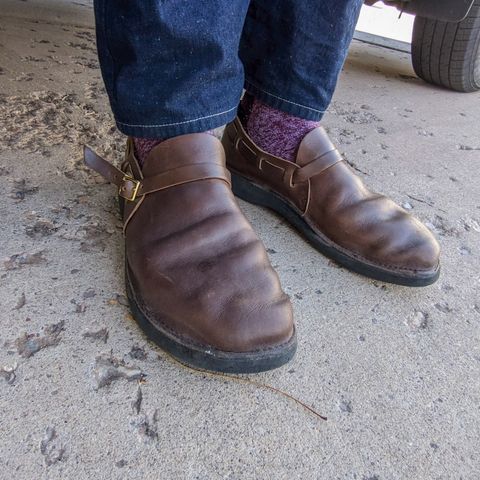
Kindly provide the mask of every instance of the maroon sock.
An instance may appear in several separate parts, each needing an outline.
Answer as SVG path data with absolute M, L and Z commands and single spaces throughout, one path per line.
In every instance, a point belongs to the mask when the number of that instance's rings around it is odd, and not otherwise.
M 293 162 L 296 160 L 296 154 L 301 141 L 307 133 L 320 125 L 319 121 L 306 120 L 289 114 L 271 107 L 260 101 L 248 94 L 247 93 L 242 101 L 242 107 L 245 113 L 243 121 L 244 125 L 248 134 L 255 143 L 263 150 L 271 154 Z
M 142 166 L 151 150 L 156 146 L 166 140 L 168 138 L 156 138 L 158 139 L 147 138 L 133 137 L 134 148 L 136 157 L 141 167 Z M 209 130 L 202 133 L 206 133 L 215 136 L 214 130 Z

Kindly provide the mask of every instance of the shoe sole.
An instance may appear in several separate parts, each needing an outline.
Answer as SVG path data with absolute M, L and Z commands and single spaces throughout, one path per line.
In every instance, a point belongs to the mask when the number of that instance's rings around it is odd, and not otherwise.
M 291 338 L 287 343 L 260 351 L 235 353 L 222 351 L 208 346 L 200 346 L 176 337 L 173 333 L 160 328 L 151 322 L 146 314 L 142 311 L 136 298 L 135 291 L 132 285 L 128 264 L 126 263 L 125 273 L 126 281 L 126 291 L 132 316 L 149 339 L 180 362 L 192 368 L 225 373 L 257 373 L 278 368 L 286 364 L 294 357 L 297 347 L 297 339 L 295 330 Z M 124 200 L 119 196 L 119 208 L 123 218 Z
M 230 170 L 232 177 L 232 190 L 236 196 L 250 203 L 271 209 L 285 219 L 302 234 L 311 245 L 322 254 L 349 270 L 367 277 L 381 281 L 411 287 L 421 287 L 431 285 L 438 279 L 440 272 L 440 266 L 434 271 L 427 274 L 418 274 L 414 276 L 407 276 L 395 273 L 363 262 L 349 256 L 324 239 L 313 230 L 297 211 L 283 199 L 275 193 L 259 186 L 242 176 Z

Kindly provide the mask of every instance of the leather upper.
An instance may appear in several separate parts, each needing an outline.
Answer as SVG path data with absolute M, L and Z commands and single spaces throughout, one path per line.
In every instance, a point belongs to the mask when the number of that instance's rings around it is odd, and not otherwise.
M 166 140 L 154 148 L 148 156 L 142 170 L 138 167 L 130 141 L 123 169 L 128 175 L 107 173 L 119 187 L 121 196 L 132 198 L 132 186 L 138 181 L 135 200 L 126 202 L 124 214 L 128 274 L 135 291 L 137 301 L 152 323 L 176 336 L 197 344 L 232 352 L 243 352 L 267 349 L 290 341 L 294 331 L 292 309 L 288 296 L 282 291 L 277 274 L 272 268 L 263 245 L 240 210 L 230 188 L 223 147 L 217 139 L 207 134 L 189 134 Z M 88 151 L 85 162 L 96 165 L 100 162 Z M 109 169 L 102 164 L 101 169 Z
M 316 233 L 337 249 L 363 262 L 389 270 L 413 274 L 438 270 L 440 248 L 435 238 L 424 225 L 387 197 L 370 191 L 344 160 L 322 127 L 315 128 L 305 136 L 299 147 L 295 163 L 268 154 L 255 145 L 244 130 L 241 122 L 238 118 L 225 128 L 224 143 L 227 150 L 228 168 L 280 196 L 297 210 Z

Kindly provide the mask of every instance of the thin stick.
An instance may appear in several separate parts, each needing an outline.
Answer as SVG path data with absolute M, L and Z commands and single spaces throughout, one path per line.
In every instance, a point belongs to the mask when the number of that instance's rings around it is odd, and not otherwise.
M 194 372 L 197 374 L 203 374 L 214 377 L 220 377 L 246 384 L 250 384 L 259 388 L 263 388 L 285 397 L 301 406 L 306 410 L 321 419 L 327 422 L 327 417 L 323 416 L 311 407 L 292 395 L 277 388 L 257 381 L 220 372 L 213 372 L 189 366 L 181 362 L 167 352 L 164 352 L 169 360 L 180 365 L 186 369 Z

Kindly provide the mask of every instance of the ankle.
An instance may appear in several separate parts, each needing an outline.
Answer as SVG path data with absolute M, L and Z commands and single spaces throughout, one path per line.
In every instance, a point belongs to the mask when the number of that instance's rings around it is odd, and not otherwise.
M 261 101 L 248 94 L 242 99 L 240 119 L 245 127 L 247 133 L 255 144 L 268 153 L 290 161 L 295 162 L 298 148 L 304 136 L 312 130 L 320 125 L 320 121 L 305 120 L 269 106 Z
M 135 155 L 140 165 L 142 167 L 148 155 L 153 148 L 164 141 L 166 139 L 155 139 L 147 138 L 133 137 L 133 140 Z
M 138 137 L 133 137 L 133 140 L 135 155 L 141 167 L 143 167 L 144 163 L 152 149 L 169 138 L 155 138 L 157 139 Z M 214 130 L 209 130 L 201 133 L 206 133 L 215 136 Z

